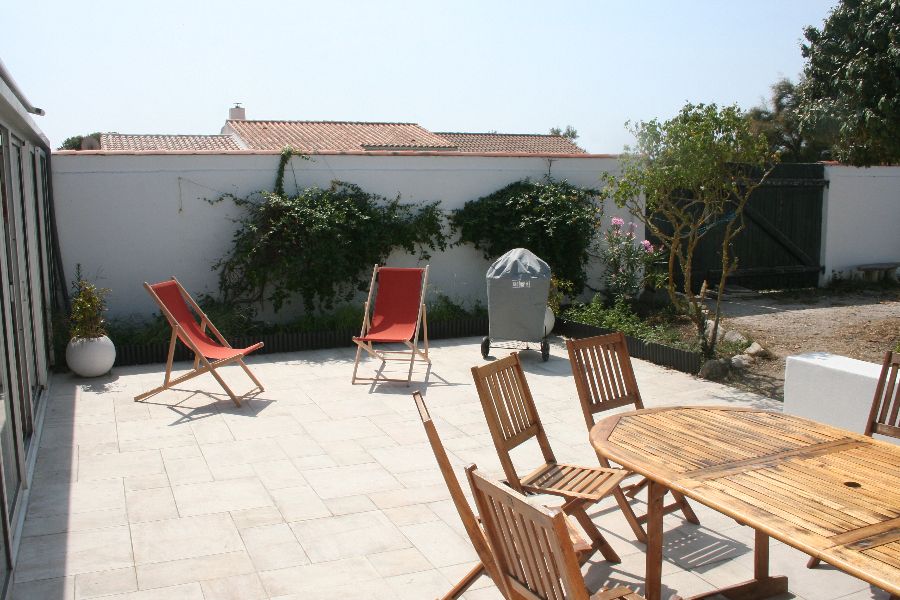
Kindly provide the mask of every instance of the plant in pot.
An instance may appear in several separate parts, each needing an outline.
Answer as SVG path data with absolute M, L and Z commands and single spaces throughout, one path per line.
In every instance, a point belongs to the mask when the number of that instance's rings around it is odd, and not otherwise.
M 72 308 L 69 321 L 71 338 L 66 348 L 66 361 L 69 368 L 76 374 L 82 377 L 96 377 L 109 372 L 115 360 L 116 353 L 114 344 L 107 335 L 103 314 L 106 310 L 105 297 L 110 290 L 103 288 L 99 288 L 82 277 L 80 264 L 76 268 L 76 278 L 73 284 Z

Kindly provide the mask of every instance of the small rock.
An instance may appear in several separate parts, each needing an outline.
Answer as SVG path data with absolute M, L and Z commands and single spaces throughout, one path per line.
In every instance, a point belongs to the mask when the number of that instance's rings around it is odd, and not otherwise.
M 754 362 L 754 358 L 747 354 L 743 354 L 739 355 L 736 355 L 731 358 L 731 367 L 738 370 L 743 370 L 750 366 Z
M 729 362 L 724 359 L 713 359 L 705 362 L 701 368 L 699 375 L 702 378 L 715 381 L 723 378 L 729 373 Z
M 739 332 L 734 330 L 730 330 L 725 333 L 723 338 L 725 342 L 730 343 L 734 343 L 745 344 L 749 341 L 744 335 Z
M 709 319 L 706 323 L 705 334 L 708 341 L 711 337 L 714 325 L 714 321 Z M 717 331 L 717 342 L 722 341 L 725 333 L 722 327 L 720 326 Z
M 769 351 L 761 346 L 758 342 L 754 342 L 743 352 L 746 354 L 756 358 L 763 358 L 769 356 Z

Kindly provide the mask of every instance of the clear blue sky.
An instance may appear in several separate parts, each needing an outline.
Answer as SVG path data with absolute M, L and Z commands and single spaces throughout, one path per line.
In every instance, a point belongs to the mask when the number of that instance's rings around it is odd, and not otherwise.
M 673 116 L 685 101 L 753 106 L 769 95 L 769 86 L 782 76 L 796 79 L 804 64 L 799 50 L 804 25 L 820 26 L 837 0 L 674 1 L 638 2 L 431 1 L 403 2 L 386 0 L 313 2 L 161 0 L 156 1 L 46 0 L 16 3 L 4 9 L 0 56 L 31 102 L 47 111 L 46 117 L 34 117 L 55 147 L 67 136 L 100 131 L 127 133 L 218 133 L 233 102 L 243 102 L 251 119 L 411 121 L 434 131 L 495 131 L 509 133 L 546 133 L 551 126 L 575 125 L 581 145 L 593 153 L 618 152 L 631 140 L 624 122 Z

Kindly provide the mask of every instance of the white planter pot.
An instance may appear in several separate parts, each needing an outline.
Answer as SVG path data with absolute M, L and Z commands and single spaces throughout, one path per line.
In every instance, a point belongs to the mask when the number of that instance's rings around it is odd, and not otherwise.
M 73 372 L 82 377 L 96 377 L 108 373 L 114 364 L 116 353 L 115 347 L 111 339 L 106 336 L 96 338 L 72 338 L 66 347 L 66 361 L 68 366 Z
M 547 306 L 545 311 L 544 324 L 544 328 L 545 336 L 549 335 L 552 331 L 555 324 L 555 316 L 551 308 Z

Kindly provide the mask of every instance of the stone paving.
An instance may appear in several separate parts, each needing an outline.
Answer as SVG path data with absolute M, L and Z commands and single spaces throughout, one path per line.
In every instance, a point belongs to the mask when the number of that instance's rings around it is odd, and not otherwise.
M 163 365 L 115 369 L 110 377 L 87 381 L 60 374 L 52 382 L 14 577 L 14 600 L 65 600 L 104 597 L 108 600 L 312 600 L 344 597 L 382 599 L 432 599 L 443 594 L 476 560 L 435 462 L 409 393 L 422 389 L 436 425 L 460 473 L 469 462 L 499 476 L 500 469 L 468 368 L 482 362 L 476 338 L 435 342 L 432 367 L 418 366 L 411 388 L 402 384 L 350 385 L 353 350 L 343 349 L 254 356 L 248 362 L 267 390 L 237 409 L 208 375 L 137 404 L 132 397 L 161 383 Z M 753 531 L 694 503 L 702 526 L 689 525 L 674 515 L 667 515 L 663 585 L 686 596 L 751 577 Z M 542 364 L 538 352 L 522 352 L 523 365 L 558 460 L 595 465 L 561 340 L 555 339 L 550 361 Z M 635 371 L 646 405 L 711 404 L 780 409 L 780 403 L 635 360 Z M 791 593 L 782 598 L 831 599 L 888 598 L 864 583 L 827 566 L 807 571 L 806 557 L 781 543 L 771 543 L 772 573 L 789 575 Z M 597 557 L 584 566 L 589 585 L 632 584 L 640 588 L 644 566 L 642 549 L 610 499 L 591 513 L 623 560 L 614 566 Z M 469 600 L 501 598 L 489 579 L 483 577 L 463 596 Z M 251 385 L 237 366 L 223 372 L 238 393 Z M 515 457 L 523 464 L 536 461 L 535 448 Z M 377 364 L 369 360 L 361 369 L 371 373 Z

